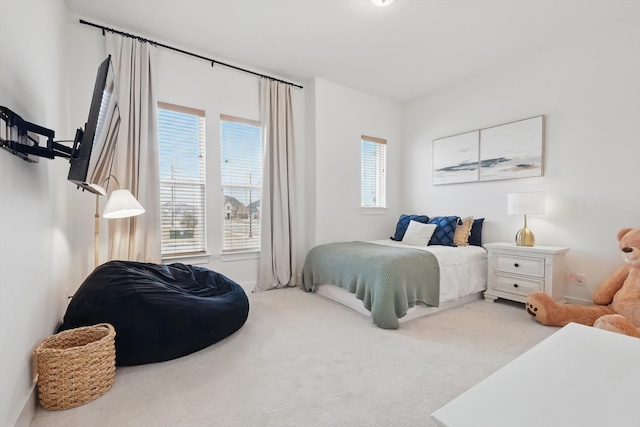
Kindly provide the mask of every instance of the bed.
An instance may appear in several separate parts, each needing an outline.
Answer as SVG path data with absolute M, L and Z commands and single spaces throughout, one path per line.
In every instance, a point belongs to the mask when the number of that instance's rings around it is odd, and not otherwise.
M 487 282 L 487 251 L 479 245 L 420 245 L 403 243 L 402 237 L 395 240 L 388 239 L 363 242 L 341 242 L 316 246 L 309 251 L 303 267 L 302 286 L 304 290 L 316 293 L 371 317 L 374 324 L 385 329 L 397 329 L 401 323 L 481 298 Z

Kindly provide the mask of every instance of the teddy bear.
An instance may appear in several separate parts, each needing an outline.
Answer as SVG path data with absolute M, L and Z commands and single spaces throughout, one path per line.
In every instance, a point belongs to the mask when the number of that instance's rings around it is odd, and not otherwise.
M 618 232 L 617 238 L 619 242 L 622 256 L 626 263 L 607 278 L 596 288 L 592 295 L 592 299 L 595 305 L 559 304 L 546 294 L 541 292 L 535 292 L 528 295 L 526 303 L 526 310 L 533 319 L 542 324 L 552 326 L 564 326 L 570 322 L 574 322 L 640 338 L 640 229 L 624 228 Z

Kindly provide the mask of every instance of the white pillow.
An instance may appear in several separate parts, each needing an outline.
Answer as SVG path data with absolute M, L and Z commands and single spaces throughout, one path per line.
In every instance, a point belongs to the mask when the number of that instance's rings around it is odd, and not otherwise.
M 436 224 L 425 224 L 417 221 L 411 220 L 408 226 L 404 236 L 402 242 L 406 244 L 421 246 L 427 246 L 436 228 Z

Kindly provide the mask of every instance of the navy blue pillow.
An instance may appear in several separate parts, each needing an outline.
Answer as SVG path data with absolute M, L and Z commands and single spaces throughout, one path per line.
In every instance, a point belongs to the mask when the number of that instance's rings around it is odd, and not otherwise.
M 473 223 L 468 241 L 468 245 L 482 246 L 482 231 L 484 218 L 478 218 L 480 219 L 475 219 Z
M 459 217 L 455 216 L 443 216 L 441 217 L 436 217 L 432 218 L 427 222 L 430 224 L 436 224 L 436 229 L 430 240 L 429 245 L 456 246 L 453 241 Z
M 397 241 L 402 241 L 404 235 L 411 220 L 423 223 L 428 223 L 429 217 L 425 215 L 409 215 L 401 214 L 397 223 L 395 234 L 391 239 Z

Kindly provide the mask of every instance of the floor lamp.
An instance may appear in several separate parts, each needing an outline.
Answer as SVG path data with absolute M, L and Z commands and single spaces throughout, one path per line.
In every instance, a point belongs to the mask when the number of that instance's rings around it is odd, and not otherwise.
M 126 218 L 136 216 L 145 212 L 145 210 L 129 190 L 123 189 L 117 189 L 112 192 L 109 197 L 103 213 L 103 217 L 110 219 Z M 95 222 L 95 227 L 94 268 L 98 266 L 99 260 L 99 197 L 97 194 L 96 199 Z

